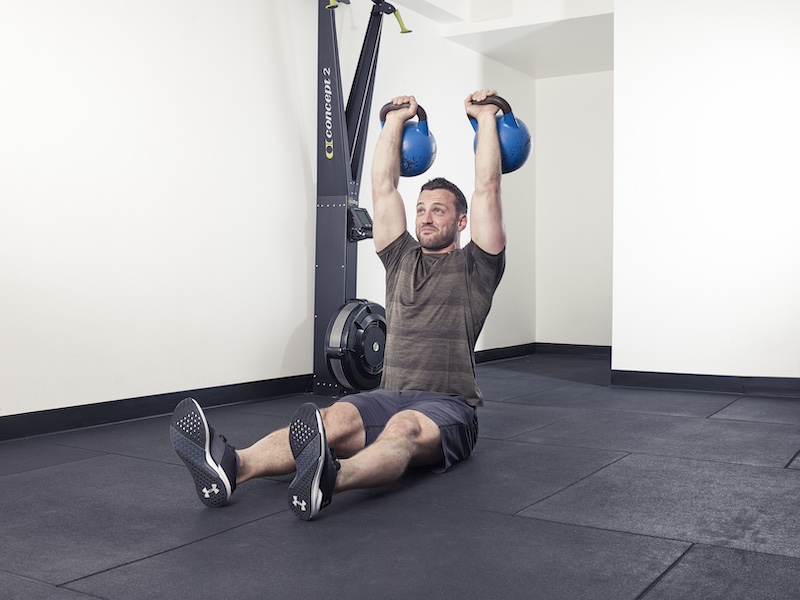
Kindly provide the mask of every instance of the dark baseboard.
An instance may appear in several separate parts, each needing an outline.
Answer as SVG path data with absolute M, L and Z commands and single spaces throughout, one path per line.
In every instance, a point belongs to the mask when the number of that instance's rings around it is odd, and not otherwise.
M 603 358 L 611 358 L 611 346 L 582 345 L 568 344 L 546 343 L 535 343 L 535 354 L 544 354 L 577 356 Z
M 763 396 L 800 397 L 800 378 L 744 377 L 642 372 L 611 370 L 611 386 L 688 391 L 704 391 L 744 395 Z
M 34 412 L 0 417 L 0 441 L 28 437 L 50 433 L 170 414 L 179 401 L 186 397 L 193 397 L 204 407 L 208 407 L 250 402 L 293 394 L 304 393 L 310 388 L 312 375 L 302 375 L 285 378 L 171 393 Z
M 491 361 L 519 357 L 535 353 L 535 344 L 526 344 L 514 346 L 476 351 L 475 358 L 476 363 L 482 363 Z
M 587 357 L 610 358 L 612 349 L 608 346 L 599 346 L 549 343 L 531 343 L 515 346 L 477 351 L 475 355 L 476 363 L 481 363 L 535 354 L 552 355 L 583 356 Z

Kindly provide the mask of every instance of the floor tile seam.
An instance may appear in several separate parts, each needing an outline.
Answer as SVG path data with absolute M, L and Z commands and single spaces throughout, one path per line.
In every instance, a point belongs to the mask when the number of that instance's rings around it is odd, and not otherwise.
M 532 442 L 516 439 L 527 434 L 523 433 L 510 438 L 494 438 L 484 437 L 481 439 L 490 439 L 495 441 L 521 443 L 533 446 L 545 446 L 550 447 L 611 452 L 625 454 L 624 458 L 631 456 L 646 456 L 658 458 L 668 458 L 698 462 L 765 469 L 769 469 L 777 471 L 798 471 L 798 469 L 792 469 L 787 466 L 792 463 L 794 459 L 784 466 L 757 464 L 708 459 L 672 454 L 658 454 L 651 452 L 647 452 L 624 449 L 562 444 L 550 443 Z M 800 450 L 795 456 L 800 455 Z
M 653 581 L 637 596 L 635 600 L 644 600 L 649 592 L 653 590 L 671 571 L 677 567 L 679 563 L 683 561 L 686 556 L 696 545 L 695 543 L 691 543 L 689 547 L 674 561 Z
M 790 559 L 796 561 L 800 561 L 800 557 L 790 554 L 782 554 L 775 552 L 763 552 L 765 551 L 747 549 L 739 547 L 721 545 L 717 543 L 707 542 L 694 542 L 694 547 L 704 547 L 737 552 L 741 552 L 749 554 L 755 554 L 767 557 Z
M 598 413 L 606 410 L 610 412 L 629 412 L 632 414 L 639 414 L 648 416 L 699 422 L 723 423 L 730 424 L 735 423 L 745 425 L 762 425 L 779 426 L 783 428 L 797 430 L 797 424 L 793 423 L 776 423 L 760 421 L 750 421 L 718 418 L 714 419 L 708 416 L 676 415 L 671 415 L 659 413 L 655 413 L 632 411 L 616 411 L 613 409 L 597 409 Z
M 503 401 L 492 401 L 500 408 L 504 406 L 526 407 L 527 408 L 551 410 L 572 411 L 574 414 L 569 415 L 560 419 L 561 420 L 572 417 L 578 414 L 583 413 L 592 412 L 597 410 L 593 408 L 564 406 L 562 405 L 547 405 L 531 404 L 523 402 Z
M 622 413 L 630 415 L 639 415 L 650 417 L 699 422 L 709 422 L 718 424 L 762 425 L 775 426 L 796 431 L 799 423 L 794 423 L 763 421 L 757 421 L 738 419 L 712 418 L 712 416 L 700 416 L 657 412 L 603 407 L 566 407 L 562 405 L 554 404 L 541 405 L 507 401 L 488 401 L 498 405 L 505 405 L 524 406 L 535 408 L 555 409 L 575 411 L 575 414 L 566 416 L 553 423 L 548 423 L 545 427 L 564 420 L 572 418 L 583 413 L 595 412 L 600 413 Z M 512 400 L 523 397 L 528 397 L 527 396 L 515 396 Z
M 522 397 L 528 397 L 535 394 L 527 394 L 522 396 L 515 396 L 507 400 L 500 401 L 494 400 L 486 400 L 489 402 L 500 405 L 510 404 L 516 406 L 527 406 L 535 408 L 541 408 L 582 411 L 585 412 L 602 412 L 644 415 L 660 417 L 670 417 L 694 419 L 701 420 L 712 419 L 713 415 L 718 413 L 718 411 L 709 416 L 699 416 L 684 414 L 676 414 L 643 410 L 636 410 L 623 408 L 607 407 L 597 407 L 567 406 L 558 403 L 548 404 L 532 404 L 512 401 Z M 717 417 L 713 422 L 729 422 L 794 426 L 794 423 L 763 421 L 754 421 L 739 419 L 728 419 Z
M 800 421 L 796 422 L 776 421 L 758 421 L 754 420 L 738 419 L 719 417 L 712 416 L 707 418 L 716 422 L 743 423 L 749 424 L 766 425 L 781 425 L 796 428 L 800 425 Z
M 479 438 L 486 439 L 494 439 L 502 441 L 515 441 L 514 438 L 530 434 L 541 431 L 545 429 L 562 421 L 572 418 L 575 415 L 569 415 L 564 417 L 563 417 L 549 423 L 546 423 L 538 427 L 533 428 L 520 433 L 516 433 L 510 438 L 493 438 L 486 436 L 481 435 L 479 430 Z
M 587 410 L 594 410 L 600 412 L 612 412 L 653 416 L 658 417 L 681 418 L 700 420 L 700 421 L 704 420 L 711 419 L 711 416 L 698 416 L 686 414 L 677 414 L 640 410 L 635 410 L 619 408 L 603 407 L 595 407 Z M 727 421 L 748 423 L 751 421 L 747 421 L 717 418 L 714 422 Z M 757 421 L 753 421 L 753 423 L 762 423 Z M 776 424 L 783 424 L 781 423 L 773 423 Z
M 635 452 L 621 449 L 613 449 L 589 446 L 585 446 L 572 444 L 563 444 L 548 442 L 536 442 L 517 439 L 522 436 L 526 435 L 531 432 L 525 432 L 527 433 L 518 434 L 512 437 L 499 439 L 493 438 L 482 438 L 485 439 L 494 439 L 497 441 L 502 441 L 518 443 L 534 446 L 541 446 L 557 448 L 567 448 L 581 450 L 587 450 L 604 451 L 628 454 L 635 454 Z
M 655 540 L 671 542 L 688 545 L 690 547 L 700 543 L 692 540 L 664 536 L 622 529 L 613 529 L 611 528 L 572 522 L 549 518 L 542 516 L 532 516 L 530 517 L 520 514 L 526 509 L 510 515 L 516 518 L 527 519 L 541 522 L 580 528 L 595 531 L 633 536 Z M 726 548 L 730 550 L 740 550 L 736 548 Z
M 626 453 L 613 459 L 609 462 L 560 489 L 540 498 L 514 514 L 517 515 L 521 512 L 539 504 L 544 501 L 549 499 L 568 490 L 582 482 L 631 455 Z
M 742 467 L 775 471 L 780 472 L 786 471 L 787 467 L 785 466 L 758 464 L 709 459 L 670 454 L 657 454 L 648 452 L 626 451 L 631 455 L 647 456 L 651 457 L 683 460 L 695 462 L 706 463 L 713 465 L 723 465 L 737 467 Z
M 493 400 L 490 398 L 483 398 L 487 402 L 494 402 L 502 404 L 505 403 L 521 404 L 510 402 L 512 400 L 523 397 L 529 397 L 559 389 L 569 387 L 574 384 L 570 383 L 565 385 L 558 385 L 551 387 L 541 389 L 534 392 L 529 392 L 508 396 L 503 400 Z M 483 388 L 483 385 L 479 383 L 479 387 Z
M 791 559 L 800 562 L 800 558 L 794 555 L 752 550 L 731 545 L 725 545 L 676 537 L 672 537 L 625 529 L 617 529 L 567 521 L 540 516 L 526 516 L 521 514 L 526 508 L 509 516 L 525 519 L 574 527 L 596 531 L 614 533 L 690 545 L 682 556 L 692 548 L 706 547 L 735 552 L 741 552 L 769 557 Z
M 4 569 L 0 569 L 0 573 L 29 582 L 55 589 L 59 589 L 78 594 L 88 599 L 93 598 L 99 599 L 100 597 L 93 594 L 88 594 L 84 592 L 76 590 L 66 587 L 69 582 L 65 583 L 54 583 L 52 582 L 34 578 L 30 576 L 12 572 Z
M 737 397 L 723 407 L 713 413 L 707 417 L 707 418 L 711 419 L 712 418 L 716 415 L 725 410 L 744 397 L 745 396 L 737 395 Z
M 792 469 L 791 465 L 796 461 L 799 455 L 800 457 L 800 448 L 786 464 L 783 468 L 786 469 Z
M 0 481 L 4 478 L 18 475 L 22 475 L 48 469 L 56 468 L 68 465 L 79 463 L 85 461 L 92 460 L 112 455 L 112 453 L 98 451 L 94 451 L 98 454 L 92 456 L 74 459 L 51 464 L 44 465 L 37 467 L 14 472 L 2 475 L 0 475 Z M 84 448 L 75 448 L 78 449 L 87 450 Z
M 96 452 L 95 456 L 89 456 L 47 465 L 13 473 L 6 475 L 0 475 L 0 478 L 13 475 L 25 473 L 31 473 L 40 470 L 63 466 L 110 456 L 114 456 L 163 465 L 176 466 L 180 466 L 178 463 L 165 460 L 150 458 L 117 452 L 113 452 L 64 444 L 54 444 L 63 448 L 67 448 Z
M 34 578 L 29 575 L 25 575 L 18 573 L 2 568 L 0 568 L 0 574 L 3 574 L 30 582 L 43 585 L 50 587 L 60 587 L 64 584 L 56 584 L 52 582 Z
M 179 544 L 154 553 L 108 567 L 56 585 L 60 587 L 81 593 L 85 592 L 67 587 L 78 582 L 95 577 L 99 575 L 132 565 L 188 547 L 209 540 L 263 520 L 271 518 L 278 514 L 289 512 L 289 509 L 283 509 L 276 512 L 246 521 L 209 535 L 194 539 L 188 542 Z
M 699 420 L 711 420 L 715 422 L 747 423 L 756 424 L 790 426 L 796 426 L 800 423 L 791 423 L 783 421 L 765 421 L 719 417 L 717 415 L 731 406 L 737 401 L 746 397 L 739 396 L 734 400 L 710 414 L 704 415 L 675 414 L 645 410 L 635 410 L 627 408 L 623 408 L 600 406 L 585 407 L 571 406 L 565 406 L 555 401 L 551 404 L 533 404 L 515 401 L 521 398 L 532 398 L 540 394 L 570 386 L 558 386 L 554 388 L 545 389 L 535 392 L 511 396 L 503 400 L 485 400 L 499 405 L 510 404 L 517 406 L 527 406 L 541 408 L 547 408 L 605 412 L 618 412 L 630 414 L 637 414 L 661 417 L 694 419 Z
M 171 415 L 171 412 L 150 415 L 89 425 L 54 431 L 50 431 L 1 441 L 0 445 L 11 442 L 32 441 L 42 441 L 46 443 L 57 443 L 45 438 L 55 438 L 62 435 L 80 433 L 87 433 L 92 431 L 149 421 L 159 419 L 165 419 Z

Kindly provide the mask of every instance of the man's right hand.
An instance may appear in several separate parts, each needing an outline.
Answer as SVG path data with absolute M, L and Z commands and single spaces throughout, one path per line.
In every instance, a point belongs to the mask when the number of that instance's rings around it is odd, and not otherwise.
M 386 115 L 385 119 L 387 123 L 391 120 L 404 123 L 417 115 L 418 103 L 413 95 L 408 95 L 406 96 L 399 96 L 392 99 L 391 103 L 398 106 L 408 104 L 408 107 L 396 109 L 388 112 Z

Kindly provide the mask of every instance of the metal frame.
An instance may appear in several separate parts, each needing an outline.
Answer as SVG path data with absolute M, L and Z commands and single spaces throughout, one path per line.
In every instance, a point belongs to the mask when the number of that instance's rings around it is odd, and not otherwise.
M 370 230 L 358 236 L 351 235 L 352 221 L 351 210 L 358 207 L 358 197 L 382 25 L 384 14 L 395 14 L 403 32 L 407 32 L 394 6 L 382 0 L 373 0 L 373 6 L 348 101 L 344 108 L 335 19 L 335 10 L 338 4 L 335 0 L 318 0 L 318 109 L 317 178 L 314 351 L 314 370 L 311 392 L 331 396 L 346 393 L 328 367 L 325 350 L 327 343 L 325 337 L 329 322 L 344 304 L 356 297 L 356 282 L 357 242 L 371 236 Z

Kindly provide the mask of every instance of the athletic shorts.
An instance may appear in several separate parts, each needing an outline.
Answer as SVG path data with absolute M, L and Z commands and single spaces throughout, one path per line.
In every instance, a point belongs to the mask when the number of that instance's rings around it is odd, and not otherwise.
M 444 458 L 442 462 L 429 468 L 432 472 L 442 473 L 454 464 L 469 457 L 477 441 L 478 429 L 477 411 L 461 397 L 428 392 L 405 392 L 377 389 L 346 396 L 339 401 L 351 403 L 359 410 L 365 427 L 366 445 L 370 444 L 376 440 L 391 417 L 404 410 L 415 410 L 432 419 L 440 428 L 443 454 Z

